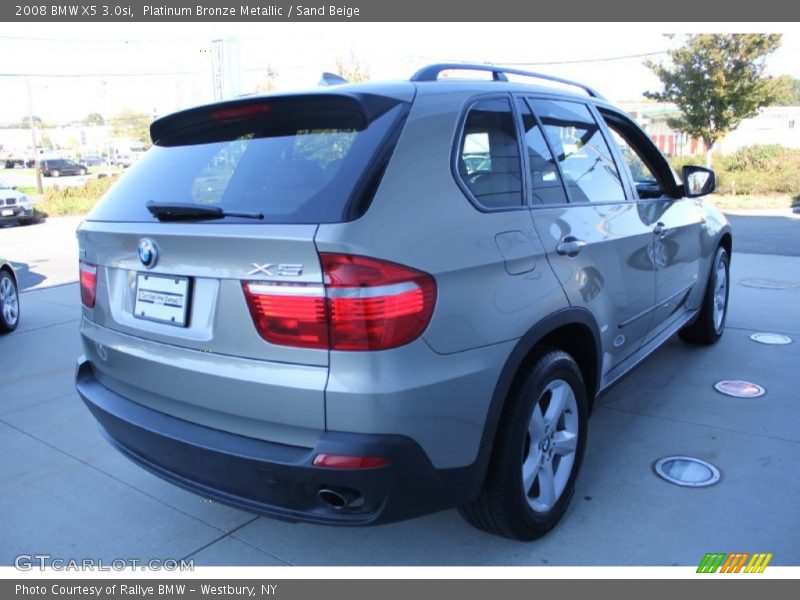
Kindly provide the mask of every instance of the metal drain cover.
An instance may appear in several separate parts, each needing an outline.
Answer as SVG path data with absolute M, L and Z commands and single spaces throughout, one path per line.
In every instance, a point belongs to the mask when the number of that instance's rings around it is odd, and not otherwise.
M 722 394 L 738 398 L 756 398 L 765 395 L 766 391 L 763 387 L 751 382 L 739 380 L 723 380 L 714 384 L 714 389 Z
M 703 487 L 712 485 L 720 480 L 720 471 L 710 463 L 697 458 L 686 456 L 671 456 L 660 459 L 656 462 L 654 467 L 655 471 L 660 477 L 673 484 L 686 487 Z
M 792 338 L 783 334 L 763 332 L 751 334 L 750 339 L 756 342 L 769 345 L 784 345 L 792 343 Z
M 748 287 L 755 288 L 778 290 L 794 289 L 800 287 L 800 283 L 769 279 L 749 278 L 751 279 L 744 279 L 740 281 L 741 285 Z

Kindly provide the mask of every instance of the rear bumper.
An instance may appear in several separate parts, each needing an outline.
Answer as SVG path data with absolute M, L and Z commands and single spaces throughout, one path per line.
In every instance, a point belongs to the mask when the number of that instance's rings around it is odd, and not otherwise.
M 324 432 L 314 448 L 284 445 L 225 432 L 173 417 L 136 403 L 106 388 L 95 378 L 90 362 L 84 361 L 78 365 L 76 376 L 77 391 L 95 417 L 108 440 L 130 459 L 162 478 L 207 498 L 248 511 L 284 520 L 343 525 L 367 525 L 396 521 L 456 506 L 467 499 L 472 468 L 436 470 L 418 443 L 404 436 Z M 388 458 L 389 466 L 370 469 L 331 469 L 312 466 L 313 458 L 320 453 Z M 317 493 L 323 486 L 350 491 L 363 500 L 343 509 L 334 509 L 318 499 Z

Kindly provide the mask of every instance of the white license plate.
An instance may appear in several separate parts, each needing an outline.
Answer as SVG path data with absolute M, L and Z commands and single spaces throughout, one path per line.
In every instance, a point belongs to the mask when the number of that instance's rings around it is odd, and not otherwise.
M 145 273 L 137 273 L 134 312 L 136 318 L 145 319 L 181 327 L 185 327 L 187 323 L 189 296 L 189 277 L 162 276 Z
M 2 216 L 12 216 L 14 213 L 13 209 L 2 209 L 2 213 L 1 211 Z

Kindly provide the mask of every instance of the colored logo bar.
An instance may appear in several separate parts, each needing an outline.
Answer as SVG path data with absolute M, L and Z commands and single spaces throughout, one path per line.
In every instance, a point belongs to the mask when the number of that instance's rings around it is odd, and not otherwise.
M 706 553 L 696 571 L 698 573 L 737 573 L 741 572 L 748 573 L 763 573 L 773 556 L 773 553 Z

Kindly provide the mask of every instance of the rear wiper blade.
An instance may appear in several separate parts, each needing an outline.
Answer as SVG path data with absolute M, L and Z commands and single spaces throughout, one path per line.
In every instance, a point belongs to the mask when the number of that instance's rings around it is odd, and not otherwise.
M 146 207 L 149 212 L 162 221 L 175 220 L 221 219 L 227 217 L 236 217 L 261 220 L 265 217 L 261 212 L 248 212 L 226 211 L 220 207 L 201 204 L 189 203 L 157 203 L 152 201 L 148 201 Z

